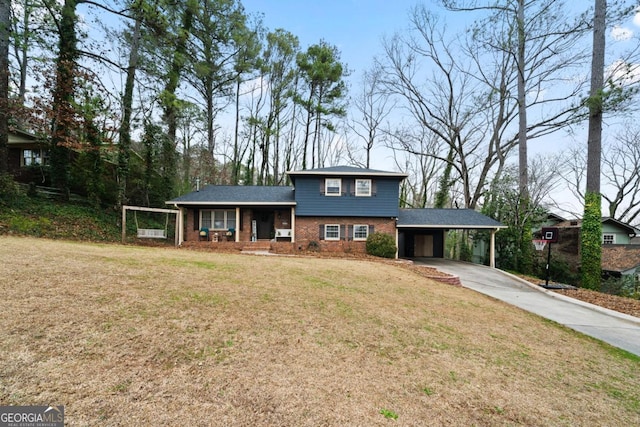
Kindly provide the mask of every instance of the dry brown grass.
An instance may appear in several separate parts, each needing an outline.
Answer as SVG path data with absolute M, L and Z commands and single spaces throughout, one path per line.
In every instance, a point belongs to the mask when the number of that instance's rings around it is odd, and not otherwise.
M 2 309 L 0 315 L 0 405 L 64 404 L 67 425 L 313 426 L 532 425 L 640 425 L 640 360 L 520 310 L 465 289 L 432 282 L 404 268 L 363 260 L 324 259 L 217 254 L 169 249 L 75 243 L 3 236 L 0 240 Z

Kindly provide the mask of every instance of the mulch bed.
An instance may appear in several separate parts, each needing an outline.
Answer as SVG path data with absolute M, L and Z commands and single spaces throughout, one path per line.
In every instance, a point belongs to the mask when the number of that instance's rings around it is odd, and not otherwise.
M 554 290 L 554 292 L 589 303 L 640 318 L 640 300 L 629 298 L 611 295 L 604 293 L 586 289 L 579 289 L 581 288 L 573 290 Z

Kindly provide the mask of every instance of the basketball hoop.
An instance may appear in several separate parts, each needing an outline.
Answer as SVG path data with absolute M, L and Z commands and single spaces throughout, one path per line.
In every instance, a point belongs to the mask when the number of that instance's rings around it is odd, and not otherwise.
M 547 240 L 541 239 L 536 239 L 532 241 L 537 251 L 542 251 L 544 248 L 547 242 Z

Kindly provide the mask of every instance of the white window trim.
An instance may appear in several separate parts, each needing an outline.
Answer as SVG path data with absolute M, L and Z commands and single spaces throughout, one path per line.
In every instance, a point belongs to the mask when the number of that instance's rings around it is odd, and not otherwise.
M 602 244 L 611 244 L 615 244 L 616 240 L 616 235 L 613 233 L 603 233 Z M 605 243 L 605 237 L 610 236 L 611 236 L 611 242 L 609 243 Z
M 324 236 L 325 240 L 332 241 L 339 241 L 340 239 L 340 225 L 338 224 L 325 224 L 324 229 Z M 337 237 L 329 237 L 328 235 L 328 231 L 329 227 L 336 227 L 337 229 Z
M 369 225 L 363 224 L 354 224 L 353 227 L 353 235 L 352 237 L 354 241 L 363 241 L 367 240 L 369 232 Z M 366 230 L 366 237 L 362 238 L 363 237 L 356 237 L 356 228 L 358 227 L 364 227 Z
M 372 188 L 372 180 L 370 179 L 356 179 L 355 182 L 355 196 L 360 197 L 369 197 L 371 196 Z M 364 181 L 368 182 L 368 193 L 359 193 L 358 188 L 358 182 L 360 181 Z
M 325 195 L 328 196 L 341 196 L 342 192 L 342 180 L 339 178 L 326 178 L 325 181 Z M 338 183 L 338 192 L 336 193 L 331 193 L 328 191 L 329 187 L 329 181 L 337 181 Z M 335 186 L 330 186 L 333 187 Z
M 199 223 L 201 229 L 203 226 L 203 221 L 202 221 L 204 213 L 208 213 L 210 216 L 211 227 L 209 229 L 212 231 L 226 231 L 230 228 L 229 223 L 230 218 L 234 222 L 236 222 L 236 215 L 235 210 L 229 209 L 205 209 L 200 211 L 200 216 Z M 214 212 L 224 212 L 224 228 L 214 228 L 215 220 Z M 236 227 L 230 227 L 235 229 Z
M 20 161 L 22 167 L 31 166 L 39 166 L 48 165 L 48 158 L 46 149 L 36 148 L 27 148 L 21 150 L 21 156 Z M 31 152 L 31 156 L 29 156 L 30 162 L 25 161 L 25 152 Z

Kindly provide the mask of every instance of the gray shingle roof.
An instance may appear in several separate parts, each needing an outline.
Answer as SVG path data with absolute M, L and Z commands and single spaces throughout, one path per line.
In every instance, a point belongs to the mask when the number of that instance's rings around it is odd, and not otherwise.
M 333 175 L 346 176 L 360 176 L 364 177 L 371 176 L 382 176 L 404 178 L 408 176 L 406 173 L 394 172 L 348 166 L 335 166 L 333 167 L 319 168 L 315 169 L 292 171 L 286 172 L 294 181 L 296 176 L 315 175 L 320 175 L 329 176 Z
M 199 191 L 189 193 L 166 202 L 167 204 L 188 205 L 291 205 L 295 205 L 294 191 L 293 187 L 281 186 L 229 186 L 207 185 Z
M 476 228 L 505 228 L 507 227 L 495 220 L 471 209 L 437 209 L 428 208 L 424 209 L 400 209 L 397 224 L 398 228 L 447 228 L 456 229 L 467 228 L 471 229 Z

